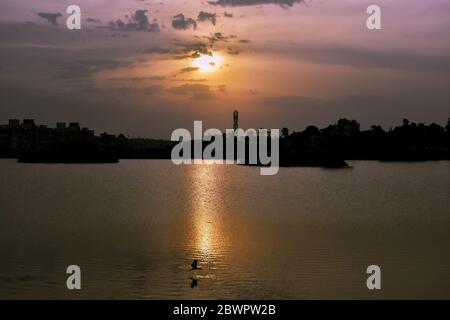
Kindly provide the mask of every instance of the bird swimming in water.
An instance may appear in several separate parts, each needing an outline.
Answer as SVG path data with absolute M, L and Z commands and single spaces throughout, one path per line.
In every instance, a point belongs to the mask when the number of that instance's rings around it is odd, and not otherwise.
M 198 260 L 196 260 L 198 259 L 194 260 L 192 264 L 191 263 L 192 270 L 196 270 L 199 269 L 198 264 Z

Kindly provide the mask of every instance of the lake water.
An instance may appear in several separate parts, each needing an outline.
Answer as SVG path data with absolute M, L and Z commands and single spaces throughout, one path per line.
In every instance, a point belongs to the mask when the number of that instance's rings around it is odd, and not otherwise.
M 82 165 L 55 165 L 19 164 L 12 160 L 0 160 L 0 298 L 103 298 L 148 299 L 238 299 L 393 298 L 450 298 L 450 162 L 396 163 L 353 161 L 348 169 L 282 168 L 277 176 L 260 176 L 258 168 L 250 167 L 213 165 L 175 166 L 169 161 L 141 160 L 123 160 L 118 164 Z M 82 291 L 66 290 L 66 267 L 72 264 L 80 265 L 82 272 Z M 366 268 L 373 264 L 380 265 L 382 272 L 382 291 L 369 291 L 366 287 Z M 193 259 L 198 259 L 201 269 L 192 272 L 189 267 Z

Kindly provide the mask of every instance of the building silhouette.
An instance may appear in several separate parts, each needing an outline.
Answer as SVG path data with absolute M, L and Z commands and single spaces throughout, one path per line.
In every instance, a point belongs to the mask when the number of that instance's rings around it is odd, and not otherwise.
M 89 140 L 93 141 L 95 138 L 94 131 L 87 128 L 80 128 L 79 123 L 71 122 L 68 126 L 63 122 L 58 122 L 55 128 L 50 128 L 44 125 L 37 125 L 33 119 L 24 119 L 22 122 L 18 119 L 10 119 L 7 125 L 0 125 L 0 149 L 7 152 L 5 153 L 15 154 L 19 152 L 33 150 L 39 150 L 43 151 L 50 150 L 53 146 L 65 143 L 69 141 L 78 140 Z

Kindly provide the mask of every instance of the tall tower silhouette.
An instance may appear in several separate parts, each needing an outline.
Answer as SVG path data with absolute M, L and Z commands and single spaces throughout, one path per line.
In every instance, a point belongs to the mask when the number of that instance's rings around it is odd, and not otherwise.
M 238 120 L 239 114 L 238 110 L 235 110 L 233 113 L 233 129 L 236 130 L 239 128 Z

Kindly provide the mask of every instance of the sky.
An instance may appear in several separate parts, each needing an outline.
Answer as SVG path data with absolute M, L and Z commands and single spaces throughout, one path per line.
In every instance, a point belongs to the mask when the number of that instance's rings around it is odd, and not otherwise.
M 9 118 L 34 118 L 38 123 L 54 126 L 57 121 L 76 121 L 97 131 L 143 137 L 169 138 L 172 131 L 178 128 L 193 130 L 193 120 L 202 120 L 204 128 L 232 129 L 232 111 L 238 109 L 240 113 L 240 126 L 244 128 L 286 128 L 302 130 L 309 125 L 323 127 L 344 117 L 358 120 L 365 129 L 377 123 L 387 128 L 401 123 L 403 117 L 418 122 L 445 124 L 450 114 L 450 2 L 446 0 L 417 1 L 413 0 L 215 0 L 208 1 L 156 0 L 1 0 L 0 5 L 0 123 L 6 123 Z M 382 11 L 382 30 L 368 30 L 366 26 L 366 8 L 373 3 L 379 5 Z M 81 30 L 67 30 L 66 25 L 66 9 L 71 3 L 81 7 Z

